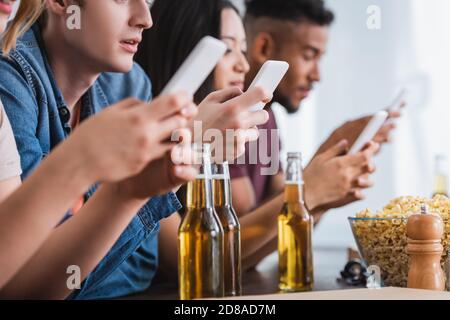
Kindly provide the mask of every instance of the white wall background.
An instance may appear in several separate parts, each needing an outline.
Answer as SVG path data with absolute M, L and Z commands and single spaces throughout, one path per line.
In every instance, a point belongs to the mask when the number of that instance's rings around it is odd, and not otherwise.
M 450 118 L 450 75 L 450 21 L 447 16 L 450 11 L 450 0 L 327 0 L 328 4 L 336 14 L 337 18 L 332 30 L 328 53 L 323 62 L 322 69 L 323 80 L 311 98 L 304 104 L 301 113 L 288 117 L 282 108 L 276 108 L 277 119 L 282 131 L 285 150 L 301 150 L 308 160 L 320 144 L 335 128 L 348 119 L 373 112 L 388 106 L 403 86 L 409 89 L 408 101 L 409 106 L 396 131 L 393 144 L 384 148 L 383 152 L 375 159 L 378 171 L 374 176 L 375 187 L 366 193 L 366 200 L 329 213 L 317 229 L 315 239 L 316 246 L 348 246 L 354 243 L 346 218 L 367 207 L 375 209 L 380 208 L 393 198 L 402 195 L 422 195 L 429 196 L 432 192 L 433 161 L 435 153 L 444 153 L 450 157 L 449 149 L 450 127 L 447 123 Z M 368 16 L 366 10 L 372 4 L 381 8 L 382 25 L 380 30 L 368 30 L 366 23 Z

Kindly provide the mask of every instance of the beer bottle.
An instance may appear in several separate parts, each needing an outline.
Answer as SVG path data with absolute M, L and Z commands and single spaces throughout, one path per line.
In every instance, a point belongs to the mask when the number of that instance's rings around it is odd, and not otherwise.
M 303 182 L 301 160 L 301 153 L 288 153 L 288 161 L 286 173 L 285 192 L 285 202 L 278 218 L 278 243 L 279 265 L 279 289 L 283 292 L 311 291 L 313 287 L 313 270 L 312 245 L 313 217 L 309 215 L 304 205 Z
M 221 164 L 213 164 L 213 183 L 214 203 L 215 209 L 224 231 L 224 280 L 225 296 L 237 296 L 241 295 L 241 249 L 240 224 L 236 214 L 232 206 L 231 185 L 228 162 Z
M 433 197 L 437 195 L 441 195 L 448 196 L 447 185 L 447 169 L 448 171 L 447 163 L 447 159 L 445 155 L 437 155 L 435 159 L 435 163 L 434 184 L 434 188 Z
M 181 223 L 178 236 L 179 254 L 179 281 L 180 299 L 185 300 L 212 297 L 224 297 L 223 256 L 223 229 L 215 211 L 213 204 L 211 172 L 211 154 L 209 145 L 194 145 L 194 155 L 201 155 L 201 164 L 199 174 L 196 179 L 187 185 L 187 194 L 186 213 Z

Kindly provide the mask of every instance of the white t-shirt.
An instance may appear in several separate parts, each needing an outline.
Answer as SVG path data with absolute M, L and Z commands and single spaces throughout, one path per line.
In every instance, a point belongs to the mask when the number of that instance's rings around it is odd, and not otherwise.
M 6 180 L 15 177 L 20 176 L 22 172 L 21 167 L 20 158 L 11 126 L 5 111 L 4 112 L 3 106 L 0 99 L 0 181 Z

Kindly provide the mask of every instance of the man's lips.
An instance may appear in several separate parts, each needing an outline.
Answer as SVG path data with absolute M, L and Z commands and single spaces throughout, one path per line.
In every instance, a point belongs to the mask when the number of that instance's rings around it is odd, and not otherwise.
M 138 50 L 139 42 L 140 44 L 141 40 L 140 38 L 134 38 L 136 39 L 131 39 L 120 41 L 120 46 L 125 50 L 130 53 L 136 53 Z
M 312 85 L 311 87 L 299 87 L 298 90 L 302 95 L 306 97 L 307 96 L 309 95 L 313 88 L 312 89 Z
M 8 0 L 0 0 L 0 12 L 4 13 L 5 14 L 10 15 L 12 13 L 13 9 L 13 5 L 14 1 Z

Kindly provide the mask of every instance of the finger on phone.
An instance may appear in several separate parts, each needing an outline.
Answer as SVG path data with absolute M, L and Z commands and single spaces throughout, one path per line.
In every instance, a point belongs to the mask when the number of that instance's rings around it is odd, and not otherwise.
M 182 108 L 180 112 L 181 115 L 188 119 L 192 119 L 193 118 L 198 114 L 198 110 L 197 106 L 193 103 L 189 103 L 186 107 Z
M 173 136 L 179 134 L 179 131 L 176 130 L 180 129 L 186 127 L 186 126 L 188 122 L 186 118 L 180 115 L 176 116 L 174 116 L 165 120 L 161 122 L 160 123 L 158 132 L 156 133 L 158 137 L 164 138 L 171 137 L 172 142 L 173 140 Z
M 354 170 L 353 174 L 356 176 L 366 172 L 368 167 L 372 165 L 371 160 L 376 153 L 379 148 L 379 144 L 373 142 L 369 142 L 363 149 L 363 150 L 358 153 L 353 155 L 349 155 L 348 163 L 353 170 Z
M 401 111 L 397 110 L 388 110 L 388 119 L 393 119 L 400 118 L 402 115 Z
M 380 144 L 373 141 L 369 141 L 369 142 L 365 144 L 360 153 L 367 154 L 365 155 L 371 156 L 375 154 L 379 149 L 380 148 Z
M 215 91 L 208 95 L 206 99 L 213 102 L 222 103 L 226 102 L 243 94 L 243 93 L 241 89 L 237 87 L 231 87 L 221 90 Z
M 182 91 L 177 93 L 161 96 L 157 98 L 153 101 L 147 107 L 148 112 L 157 120 L 164 119 L 173 115 L 180 112 L 184 108 L 192 103 L 193 97 Z
M 259 87 L 253 87 L 241 95 L 230 100 L 226 103 L 239 106 L 242 109 L 247 110 L 254 106 L 256 104 L 260 102 L 270 100 L 271 96 L 267 93 L 266 93 L 264 89 Z
M 341 141 L 321 154 L 321 158 L 322 156 L 324 160 L 329 160 L 338 156 L 341 156 L 347 153 L 349 145 L 347 140 L 341 140 Z
M 268 112 L 264 110 L 260 110 L 260 111 L 253 112 L 249 114 L 246 120 L 246 128 L 250 128 L 258 126 L 265 124 L 269 120 L 269 116 Z

